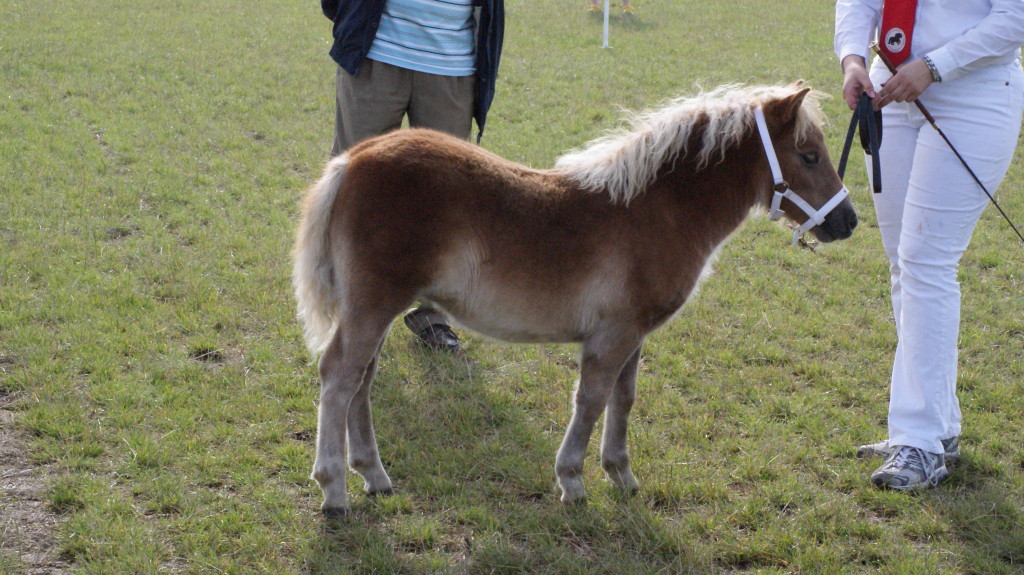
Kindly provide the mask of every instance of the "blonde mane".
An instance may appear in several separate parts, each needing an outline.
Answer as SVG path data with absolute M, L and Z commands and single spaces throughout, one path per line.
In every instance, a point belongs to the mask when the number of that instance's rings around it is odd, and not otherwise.
M 753 110 L 764 103 L 785 98 L 800 90 L 802 86 L 795 84 L 788 86 L 753 86 L 727 85 L 690 97 L 673 99 L 661 108 L 628 117 L 625 126 L 589 143 L 585 148 L 569 152 L 558 159 L 553 169 L 591 191 L 607 191 L 613 202 L 627 204 L 644 190 L 664 164 L 680 156 L 697 158 L 698 168 L 705 168 L 715 157 L 720 162 L 729 148 L 739 144 L 754 127 Z M 806 97 L 798 115 L 796 137 L 800 142 L 812 127 L 820 129 L 824 119 L 818 102 L 826 95 L 812 90 Z M 700 148 L 692 151 L 686 149 L 691 134 L 698 126 L 706 126 Z

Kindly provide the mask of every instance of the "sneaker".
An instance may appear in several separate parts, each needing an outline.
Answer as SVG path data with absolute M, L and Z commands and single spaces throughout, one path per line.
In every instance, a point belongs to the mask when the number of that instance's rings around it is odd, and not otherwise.
M 630 5 L 626 5 L 622 7 L 622 10 L 624 14 L 632 14 L 636 12 L 636 10 L 634 6 Z
M 593 4 L 590 4 L 587 9 L 588 11 L 593 12 L 603 12 L 603 8 L 601 6 Z
M 893 448 L 889 444 L 888 440 L 884 440 L 876 443 L 858 446 L 857 455 L 858 458 L 863 458 L 876 457 L 887 458 L 893 453 Z M 959 437 L 957 436 L 951 438 L 942 440 L 945 460 L 948 462 L 956 461 L 960 456 L 959 443 Z
M 909 490 L 919 488 L 933 487 L 946 478 L 948 475 L 943 454 L 933 454 L 918 448 L 907 446 L 894 446 L 892 453 L 882 466 L 875 470 L 871 475 L 871 481 L 877 487 L 898 490 Z

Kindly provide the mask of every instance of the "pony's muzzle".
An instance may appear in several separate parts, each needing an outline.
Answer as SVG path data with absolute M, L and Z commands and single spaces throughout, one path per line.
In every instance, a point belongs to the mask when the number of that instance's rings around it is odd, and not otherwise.
M 811 231 L 820 242 L 827 243 L 836 240 L 842 240 L 851 237 L 858 223 L 858 217 L 850 199 L 846 198 L 826 215 L 823 222 L 815 226 Z
M 776 185 L 769 211 L 769 219 L 776 220 L 788 215 L 782 208 L 783 200 L 787 200 L 802 211 L 808 216 L 804 222 L 794 226 L 792 244 L 796 245 L 800 237 L 811 230 L 817 238 L 824 243 L 850 237 L 857 222 L 857 217 L 849 196 L 849 190 L 844 186 L 822 206 L 816 209 L 783 182 Z

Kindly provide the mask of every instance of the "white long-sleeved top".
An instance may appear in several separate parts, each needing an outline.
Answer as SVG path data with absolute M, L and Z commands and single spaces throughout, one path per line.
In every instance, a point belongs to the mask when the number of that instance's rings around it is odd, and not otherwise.
M 945 82 L 974 70 L 990 66 L 1009 63 L 1020 58 L 1020 48 L 1024 43 L 1024 0 L 918 0 L 909 61 L 928 55 Z M 841 62 L 847 55 L 856 54 L 868 59 L 870 42 L 877 36 L 883 0 L 837 0 L 836 7 L 834 49 Z

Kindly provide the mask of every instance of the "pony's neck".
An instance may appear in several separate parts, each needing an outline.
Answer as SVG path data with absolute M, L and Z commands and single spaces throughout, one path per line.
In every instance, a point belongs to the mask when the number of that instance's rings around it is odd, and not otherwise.
M 763 208 L 766 187 L 770 187 L 772 179 L 759 137 L 755 131 L 737 146 L 727 150 L 723 159 L 716 159 L 706 166 L 700 167 L 695 159 L 681 158 L 662 166 L 656 183 L 647 195 L 654 203 L 663 206 L 655 209 L 670 209 L 683 215 L 682 225 L 696 224 L 710 241 L 717 246 L 739 228 L 754 210 Z

